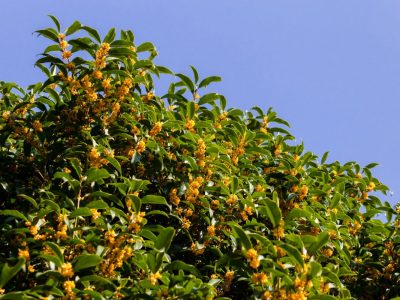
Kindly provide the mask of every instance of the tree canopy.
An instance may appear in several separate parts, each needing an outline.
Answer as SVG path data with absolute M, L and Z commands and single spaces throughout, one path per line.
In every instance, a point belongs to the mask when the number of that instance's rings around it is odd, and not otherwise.
M 3 299 L 179 299 L 391 299 L 400 294 L 400 222 L 400 209 L 378 199 L 378 192 L 386 193 L 388 189 L 370 171 L 376 164 L 361 166 L 355 162 L 327 162 L 327 153 L 320 158 L 296 142 L 288 130 L 289 124 L 270 109 L 266 112 L 256 106 L 246 111 L 228 107 L 224 96 L 212 91 L 210 85 L 221 80 L 218 76 L 201 78 L 196 68 L 191 67 L 190 75 L 172 73 L 170 69 L 155 64 L 156 49 L 150 41 L 137 45 L 132 31 L 112 29 L 102 38 L 96 30 L 77 21 L 62 31 L 57 18 L 50 16 L 55 26 L 36 31 L 50 43 L 35 65 L 48 79 L 23 89 L 14 83 L 0 81 L 0 245 L 0 293 Z M 170 82 L 168 90 L 158 96 L 153 88 L 161 76 Z M 387 215 L 387 222 L 375 217 L 381 212 Z

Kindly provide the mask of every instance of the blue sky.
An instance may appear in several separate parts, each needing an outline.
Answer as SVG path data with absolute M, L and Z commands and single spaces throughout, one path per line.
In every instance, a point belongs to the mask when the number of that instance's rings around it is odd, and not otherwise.
M 45 40 L 34 35 L 33 31 L 52 25 L 47 14 L 54 14 L 65 27 L 76 19 L 105 33 L 110 27 L 133 30 L 138 42 L 151 41 L 155 43 L 160 54 L 155 63 L 170 67 L 174 72 L 190 73 L 189 65 L 195 65 L 202 76 L 221 75 L 223 82 L 208 88 L 227 96 L 229 106 L 249 109 L 256 104 L 265 109 L 271 106 L 292 125 L 291 132 L 297 137 L 297 141 L 304 141 L 306 148 L 320 155 L 327 150 L 331 151 L 329 160 L 356 161 L 363 165 L 376 161 L 381 165 L 376 168 L 374 174 L 392 189 L 394 195 L 383 199 L 395 204 L 400 200 L 399 170 L 400 124 L 398 117 L 400 110 L 400 2 L 396 0 L 375 1 L 365 0 L 337 0 L 333 1 L 287 0 L 272 1 L 266 0 L 176 0 L 62 1 L 46 0 L 36 1 L 14 0 L 3 2 L 0 23 L 0 80 L 13 81 L 25 86 L 41 79 L 38 70 L 33 68 L 34 61 L 45 45 Z

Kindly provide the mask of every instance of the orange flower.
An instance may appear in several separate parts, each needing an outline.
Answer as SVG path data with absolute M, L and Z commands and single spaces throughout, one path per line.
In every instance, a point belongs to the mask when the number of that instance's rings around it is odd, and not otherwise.
M 64 59 L 68 59 L 72 56 L 72 52 L 68 50 L 64 50 L 62 53 L 62 58 Z
M 160 132 L 161 132 L 163 124 L 162 122 L 156 122 L 151 130 L 150 129 L 149 135 L 152 136 L 153 136 L 159 133 Z
M 156 285 L 158 283 L 158 279 L 160 279 L 162 277 L 160 273 L 158 272 L 154 273 L 151 273 L 149 277 L 149 278 L 151 285 Z
M 69 278 L 73 276 L 74 274 L 73 270 L 72 265 L 71 263 L 65 263 L 60 267 L 59 272 L 60 272 L 62 276 L 67 277 Z
M 19 249 L 18 253 L 18 257 L 21 257 L 25 259 L 26 261 L 30 260 L 30 255 L 29 250 L 25 250 Z

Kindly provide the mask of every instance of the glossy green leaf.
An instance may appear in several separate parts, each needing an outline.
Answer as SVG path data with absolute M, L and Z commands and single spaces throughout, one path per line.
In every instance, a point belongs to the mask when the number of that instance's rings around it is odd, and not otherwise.
M 82 254 L 76 258 L 74 264 L 73 263 L 74 269 L 77 272 L 83 269 L 85 269 L 97 266 L 102 260 L 103 259 L 99 256 L 95 254 Z
M 89 33 L 89 35 L 95 39 L 97 41 L 95 42 L 101 43 L 101 39 L 99 33 L 94 29 L 90 27 L 86 26 L 82 26 L 81 29 L 84 30 Z
M 79 208 L 75 209 L 77 210 L 72 211 L 70 215 L 69 216 L 70 218 L 83 217 L 92 216 L 92 213 L 90 209 L 86 207 L 83 207 Z
M 114 41 L 116 35 L 116 31 L 115 28 L 111 28 L 108 32 L 103 40 L 103 43 L 112 43 L 110 42 Z
M 302 266 L 304 265 L 304 260 L 299 250 L 293 246 L 288 244 L 283 244 L 279 246 L 284 249 L 291 258 L 293 258 L 296 263 Z
M 268 217 L 274 227 L 276 227 L 279 225 L 282 218 L 282 213 L 276 202 L 266 199 L 262 201 L 265 205 L 258 208 L 259 212 Z
M 238 225 L 232 222 L 228 224 L 232 229 L 234 233 L 238 236 L 239 240 L 238 240 L 244 249 L 244 250 L 248 250 L 252 248 L 252 244 L 249 237 L 243 229 Z
M 171 244 L 173 238 L 175 234 L 175 232 L 174 228 L 170 227 L 168 227 L 161 231 L 156 240 L 154 244 L 154 248 L 159 251 L 162 252 L 167 252 Z
M 82 25 L 79 21 L 76 21 L 72 23 L 71 26 L 68 27 L 65 32 L 66 36 L 68 36 L 72 34 L 81 29 Z
M 200 276 L 200 273 L 198 269 L 192 265 L 186 263 L 180 260 L 174 260 L 174 261 L 167 265 L 164 269 L 164 271 L 183 270 L 188 272 L 196 276 Z
M 106 157 L 106 160 L 109 161 L 112 166 L 118 171 L 119 175 L 122 175 L 122 171 L 121 166 L 117 159 L 116 159 L 112 157 Z
M 321 232 L 316 238 L 314 243 L 309 247 L 308 251 L 312 254 L 313 254 L 325 245 L 329 240 L 329 234 L 326 232 Z
M 5 209 L 0 211 L 0 215 L 13 216 L 13 217 L 27 221 L 27 218 L 20 212 L 16 210 Z
M 89 169 L 86 176 L 87 176 L 86 182 L 89 183 L 95 182 L 101 179 L 109 178 L 110 176 L 110 175 L 106 169 L 100 169 L 92 168 L 90 169 Z
M 25 259 L 23 258 L 19 258 L 18 262 L 14 265 L 13 266 L 9 266 L 8 263 L 6 263 L 2 266 L 0 276 L 0 288 L 3 288 L 6 284 L 9 281 L 21 270 L 25 263 Z
M 62 252 L 62 251 L 58 245 L 52 242 L 46 242 L 45 245 L 49 247 L 59 259 L 63 264 L 64 261 L 64 256 Z
M 183 74 L 178 74 L 180 73 L 176 74 L 175 75 L 180 78 L 185 85 L 186 86 L 188 87 L 189 91 L 192 91 L 190 92 L 194 93 L 195 87 L 195 86 L 191 79 L 187 76 Z
M 221 77 L 217 76 L 211 76 L 209 77 L 208 77 L 202 80 L 199 85 L 199 88 L 205 87 L 209 85 L 210 83 L 215 82 L 219 82 L 223 79 Z
M 141 203 L 144 204 L 155 204 L 168 206 L 168 204 L 165 198 L 161 196 L 153 195 L 147 195 L 141 198 Z

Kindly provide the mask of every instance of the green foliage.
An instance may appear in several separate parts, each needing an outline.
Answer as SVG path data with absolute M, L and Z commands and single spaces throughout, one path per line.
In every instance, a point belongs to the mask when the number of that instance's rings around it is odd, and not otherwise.
M 62 33 L 57 18 L 51 17 L 56 27 L 36 31 L 50 42 L 35 65 L 47 76 L 47 80 L 22 89 L 14 83 L 0 82 L 0 195 L 0 290 L 3 299 L 156 299 L 389 299 L 399 295 L 400 261 L 399 210 L 381 203 L 376 192 L 386 192 L 387 188 L 371 174 L 374 163 L 362 168 L 356 163 L 326 162 L 327 152 L 320 162 L 317 156 L 294 143 L 286 122 L 270 109 L 266 112 L 257 107 L 248 112 L 226 107 L 226 98 L 209 89 L 222 78 L 214 76 L 201 79 L 197 70 L 191 66 L 193 76 L 174 74 L 168 68 L 155 65 L 156 47 L 148 42 L 136 46 L 132 31 L 110 30 L 103 39 L 95 29 L 75 22 Z M 154 80 L 161 76 L 170 76 L 171 83 L 164 95 L 154 95 Z M 375 217 L 385 212 L 388 219 L 386 224 Z

